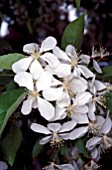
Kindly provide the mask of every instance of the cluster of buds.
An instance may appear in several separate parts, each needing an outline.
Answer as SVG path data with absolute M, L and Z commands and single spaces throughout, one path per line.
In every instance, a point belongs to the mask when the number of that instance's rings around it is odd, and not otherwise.
M 65 51 L 61 50 L 57 45 L 57 40 L 53 37 L 48 37 L 42 42 L 41 46 L 35 43 L 28 44 L 23 47 L 23 51 L 29 55 L 27 57 L 18 61 L 12 65 L 12 70 L 16 73 L 14 77 L 14 81 L 21 87 L 25 87 L 28 91 L 26 98 L 23 102 L 21 110 L 22 114 L 27 115 L 31 113 L 32 109 L 38 109 L 40 115 L 49 123 L 45 126 L 41 123 L 31 123 L 31 129 L 35 132 L 40 133 L 45 135 L 41 139 L 39 143 L 43 145 L 49 142 L 53 148 L 54 146 L 58 147 L 62 146 L 63 141 L 71 140 L 72 141 L 82 137 L 82 136 L 87 135 L 87 140 L 86 147 L 90 153 L 93 160 L 97 162 L 100 158 L 102 151 L 104 151 L 112 146 L 112 139 L 108 136 L 111 130 L 112 122 L 110 117 L 109 112 L 106 108 L 105 103 L 105 96 L 110 90 L 107 85 L 107 82 L 102 82 L 96 79 L 95 72 L 101 73 L 101 69 L 95 59 L 97 57 L 105 56 L 104 52 L 101 48 L 99 53 L 96 53 L 93 48 L 92 55 L 94 72 L 92 72 L 90 68 L 91 56 L 83 54 L 78 54 L 75 48 L 71 45 L 67 45 Z M 67 165 L 61 165 L 52 164 L 45 169 L 51 169 L 48 167 L 54 167 L 54 165 L 58 169 L 64 169 L 64 167 L 69 167 L 71 170 L 77 167 L 76 163 L 74 164 L 70 164 L 69 161 Z

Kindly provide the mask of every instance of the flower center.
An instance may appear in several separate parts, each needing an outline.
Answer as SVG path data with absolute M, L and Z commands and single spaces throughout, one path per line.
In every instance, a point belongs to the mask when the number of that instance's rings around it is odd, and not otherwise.
M 34 59 L 39 59 L 40 58 L 40 54 L 37 52 L 33 52 L 33 55 Z
M 99 104 L 105 108 L 106 108 L 106 104 L 105 106 L 106 100 L 104 96 L 94 96 L 93 100 L 97 102 Z
M 110 148 L 111 146 L 112 148 L 112 139 L 105 135 L 103 136 L 104 148 L 102 149 L 106 150 Z
M 29 92 L 29 96 L 30 95 L 34 97 L 40 96 L 39 92 L 37 91 L 31 91 L 33 92 Z
M 64 146 L 63 145 L 63 141 L 64 143 L 63 139 L 61 139 L 57 133 L 58 132 L 53 132 L 53 136 L 51 142 L 50 143 L 51 147 L 55 147 L 53 146 L 58 147 Z
M 73 79 L 64 81 L 63 85 L 63 89 L 64 91 L 68 91 L 69 95 L 71 98 L 74 97 L 74 94 L 73 94 L 71 86 L 72 86 L 72 80 Z
M 72 60 L 71 62 L 71 66 L 74 67 L 77 65 L 78 61 L 79 60 L 74 59 L 76 60 Z
M 67 108 L 68 113 L 69 112 L 73 111 L 73 110 L 75 106 L 72 104 L 70 104 Z

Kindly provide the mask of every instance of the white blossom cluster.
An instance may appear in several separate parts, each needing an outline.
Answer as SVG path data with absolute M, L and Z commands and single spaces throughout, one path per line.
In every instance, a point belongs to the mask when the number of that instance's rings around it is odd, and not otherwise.
M 108 111 L 105 105 L 105 95 L 112 88 L 108 89 L 111 85 L 108 83 L 102 82 L 96 79 L 96 75 L 91 71 L 90 66 L 90 59 L 92 58 L 93 67 L 95 72 L 101 73 L 102 72 L 96 60 L 99 56 L 103 58 L 106 55 L 104 50 L 100 48 L 100 52 L 98 54 L 93 47 L 91 56 L 83 54 L 78 54 L 75 48 L 71 45 L 67 45 L 65 51 L 61 50 L 57 45 L 57 40 L 53 37 L 48 37 L 42 42 L 41 46 L 35 43 L 27 44 L 23 47 L 23 51 L 29 55 L 27 57 L 18 61 L 12 65 L 12 69 L 15 73 L 14 80 L 20 87 L 24 87 L 28 90 L 28 94 L 23 102 L 21 110 L 22 114 L 27 115 L 31 113 L 32 109 L 37 109 L 42 117 L 48 121 L 47 127 L 41 124 L 35 123 L 31 123 L 31 129 L 36 132 L 47 135 L 40 139 L 40 144 L 45 144 L 50 142 L 51 146 L 61 146 L 64 140 L 74 140 L 80 138 L 86 134 L 88 136 L 87 139 L 86 147 L 90 153 L 92 160 L 96 162 L 101 158 L 101 153 L 112 146 L 112 138 L 109 136 L 111 132 L 112 122 Z M 63 165 L 59 165 L 52 163 L 50 165 L 45 167 L 44 169 L 51 170 L 55 167 L 58 169 L 67 170 L 79 170 L 76 163 L 71 163 Z M 97 165 L 91 161 L 90 169 L 93 169 L 97 167 Z M 89 166 L 87 164 L 87 168 L 89 169 Z

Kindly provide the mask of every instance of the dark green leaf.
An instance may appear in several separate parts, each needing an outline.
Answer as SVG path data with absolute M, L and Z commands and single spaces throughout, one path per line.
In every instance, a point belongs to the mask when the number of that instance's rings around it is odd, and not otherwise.
M 112 111 L 112 92 L 110 92 L 107 96 L 106 105 L 108 109 L 108 111 L 109 109 L 111 113 Z
M 11 70 L 12 68 L 12 64 L 17 61 L 23 58 L 25 58 L 25 56 L 21 54 L 17 53 L 13 53 L 11 54 L 0 56 L 0 68 Z
M 76 1 L 76 6 L 78 10 L 80 7 L 80 1 L 82 0 L 74 0 Z
M 4 16 L 0 10 L 0 18 L 2 18 L 3 20 Z
M 31 35 L 33 31 L 32 26 L 32 25 L 30 18 L 27 22 L 27 27 L 29 31 L 29 32 Z
M 112 66 L 107 66 L 103 68 L 102 71 L 102 78 L 105 80 L 109 80 L 107 81 L 112 80 Z
M 67 144 L 65 143 L 60 149 L 60 153 L 61 155 L 65 156 L 67 152 Z
M 13 90 L 5 93 L 1 95 L 0 96 L 0 135 L 1 135 L 6 125 L 9 118 L 19 105 L 23 100 L 27 92 L 23 89 L 15 89 L 17 90 Z
M 6 90 L 7 92 L 13 90 L 17 88 L 17 84 L 13 81 L 15 80 L 11 80 L 8 84 Z
M 77 19 L 71 22 L 66 28 L 63 34 L 62 39 L 61 45 L 62 49 L 65 49 L 67 45 L 71 44 L 72 45 L 76 48 L 77 51 L 79 51 L 81 46 L 83 36 L 84 28 L 84 20 L 85 14 L 82 15 Z
M 22 139 L 22 135 L 21 130 L 17 127 L 13 125 L 12 127 L 8 129 L 6 136 L 2 139 L 1 145 L 2 151 L 4 154 L 9 164 L 12 166 L 14 162 L 15 158 L 16 155 L 19 148 L 21 144 Z
M 40 145 L 39 142 L 39 140 L 37 140 L 34 146 L 32 153 L 32 155 L 34 159 L 38 156 L 42 149 L 44 145 Z
M 77 140 L 76 140 L 75 144 L 80 150 L 84 155 L 85 157 L 89 158 L 90 157 L 85 146 L 85 142 L 84 139 L 79 139 Z

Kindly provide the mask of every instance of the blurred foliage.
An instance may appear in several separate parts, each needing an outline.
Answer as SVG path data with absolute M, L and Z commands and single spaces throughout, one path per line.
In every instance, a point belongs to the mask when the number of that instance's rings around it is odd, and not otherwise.
M 39 43 L 46 37 L 50 35 L 54 36 L 58 41 L 60 45 L 63 32 L 66 27 L 70 21 L 69 18 L 69 12 L 74 10 L 77 17 L 81 15 L 81 14 L 85 12 L 87 13 L 85 27 L 86 31 L 83 39 L 82 50 L 85 52 L 90 52 L 93 45 L 97 48 L 104 46 L 111 54 L 112 50 L 112 24 L 110 24 L 112 21 L 112 0 L 86 0 L 86 2 L 83 0 L 79 1 L 71 0 L 37 0 L 39 1 L 31 0 L 1 0 L 0 5 L 0 13 L 1 23 L 4 19 L 8 24 L 8 35 L 3 38 L 6 43 L 4 46 L 3 41 L 0 37 L 0 53 L 3 54 L 12 50 L 14 52 L 22 52 L 23 45 L 30 42 L 34 42 Z M 80 9 L 79 7 L 80 4 Z

